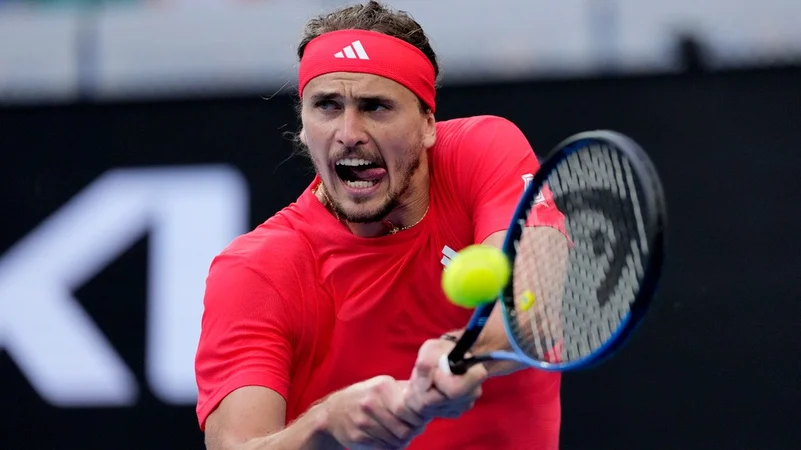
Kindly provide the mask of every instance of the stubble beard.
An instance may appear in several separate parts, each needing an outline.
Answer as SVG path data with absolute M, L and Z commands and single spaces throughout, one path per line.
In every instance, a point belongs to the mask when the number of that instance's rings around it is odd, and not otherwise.
M 398 171 L 401 181 L 399 188 L 389 191 L 378 208 L 369 211 L 349 212 L 344 209 L 341 202 L 332 197 L 330 189 L 322 181 L 327 207 L 332 210 L 337 217 L 350 223 L 373 223 L 381 221 L 385 218 L 400 205 L 402 200 L 410 191 L 413 178 L 421 166 L 421 161 L 423 152 L 419 150 L 419 145 L 407 151 L 408 162 L 401 167 Z M 319 164 L 312 156 L 312 162 L 318 176 L 320 175 Z M 358 205 L 373 199 L 361 199 L 354 202 Z M 311 155 L 307 148 L 307 155 Z
M 337 214 L 339 218 L 351 223 L 373 223 L 378 222 L 384 219 L 401 204 L 401 200 L 406 196 L 411 188 L 412 179 L 418 170 L 421 164 L 421 157 L 418 152 L 408 164 L 401 168 L 400 172 L 402 181 L 399 189 L 388 192 L 385 198 L 378 209 L 371 211 L 363 211 L 355 213 L 349 213 L 342 207 L 341 203 L 329 197 L 330 207 Z M 364 202 L 360 201 L 355 201 L 357 205 Z

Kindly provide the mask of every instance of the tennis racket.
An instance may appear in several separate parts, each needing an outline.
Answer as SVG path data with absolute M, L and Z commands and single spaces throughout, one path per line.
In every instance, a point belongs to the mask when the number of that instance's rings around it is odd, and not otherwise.
M 439 360 L 439 368 L 447 373 L 462 374 L 473 364 L 489 361 L 513 361 L 542 370 L 567 371 L 597 365 L 611 356 L 627 341 L 648 310 L 662 269 L 666 212 L 662 185 L 654 166 L 644 151 L 629 137 L 613 131 L 589 131 L 572 136 L 557 145 L 545 159 L 524 192 L 511 220 L 502 249 L 511 263 L 512 276 L 497 298 L 476 308 L 456 346 Z M 500 303 L 505 330 L 512 349 L 467 356 L 483 329 L 496 303 Z M 537 216 L 537 204 L 547 199 L 549 208 L 555 205 L 564 217 L 564 230 L 529 225 Z

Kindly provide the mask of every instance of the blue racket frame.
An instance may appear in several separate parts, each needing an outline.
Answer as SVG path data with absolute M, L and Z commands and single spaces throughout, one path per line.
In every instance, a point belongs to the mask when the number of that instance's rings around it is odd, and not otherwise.
M 541 370 L 562 372 L 590 368 L 602 363 L 619 351 L 642 321 L 649 307 L 661 275 L 664 258 L 666 219 L 666 205 L 661 181 L 650 159 L 638 144 L 623 134 L 608 130 L 598 130 L 576 134 L 559 143 L 546 158 L 521 197 L 510 223 L 502 249 L 512 265 L 516 255 L 515 244 L 520 238 L 533 201 L 553 170 L 561 161 L 580 149 L 592 143 L 600 143 L 613 146 L 624 153 L 641 181 L 646 214 L 644 218 L 649 229 L 655 230 L 649 242 L 650 254 L 638 295 L 629 311 L 611 337 L 592 353 L 578 360 L 554 363 L 534 359 L 525 354 L 516 341 L 507 319 L 514 308 L 514 278 L 510 280 L 494 301 L 477 306 L 454 349 L 440 360 L 440 369 L 457 374 L 463 373 L 473 364 L 485 361 L 512 361 Z M 465 358 L 483 329 L 497 302 L 501 304 L 506 335 L 512 346 L 512 351 L 496 351 Z

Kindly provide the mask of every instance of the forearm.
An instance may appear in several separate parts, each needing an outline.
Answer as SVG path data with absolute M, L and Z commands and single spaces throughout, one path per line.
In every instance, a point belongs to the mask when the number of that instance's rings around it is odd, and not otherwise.
M 293 450 L 298 448 L 317 450 L 339 450 L 343 449 L 327 431 L 328 412 L 325 404 L 321 403 L 313 407 L 297 420 L 282 430 L 267 436 L 255 438 L 236 446 L 229 447 L 230 450 Z

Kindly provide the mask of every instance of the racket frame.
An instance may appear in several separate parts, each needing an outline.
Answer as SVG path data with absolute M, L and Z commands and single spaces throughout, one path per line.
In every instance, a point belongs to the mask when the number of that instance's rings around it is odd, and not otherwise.
M 503 320 L 506 335 L 513 351 L 494 351 L 484 354 L 467 356 L 483 330 L 496 304 L 500 303 L 505 316 L 515 309 L 513 275 L 494 300 L 476 307 L 462 335 L 451 352 L 441 358 L 438 365 L 441 370 L 455 374 L 464 374 L 471 365 L 487 361 L 512 361 L 546 371 L 569 371 L 595 367 L 608 359 L 620 350 L 640 323 L 649 307 L 657 286 L 664 262 L 665 235 L 667 214 L 663 187 L 657 172 L 649 157 L 639 145 L 626 135 L 611 130 L 596 130 L 575 134 L 562 141 L 548 154 L 519 200 L 506 234 L 502 249 L 512 266 L 517 253 L 515 245 L 521 237 L 535 197 L 546 183 L 553 169 L 572 154 L 593 142 L 610 144 L 623 153 L 639 177 L 645 206 L 643 220 L 648 229 L 655 230 L 649 241 L 649 255 L 640 288 L 630 310 L 612 335 L 595 351 L 583 358 L 571 361 L 555 363 L 537 360 L 528 356 L 517 343 L 507 320 Z

